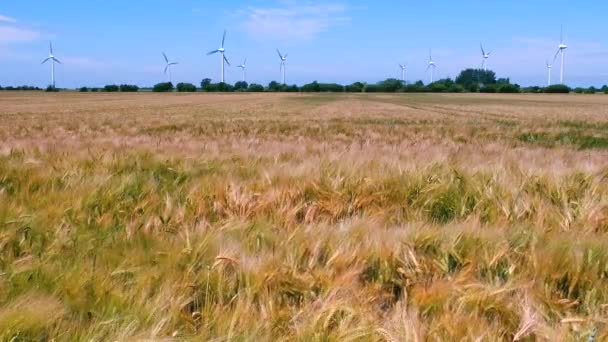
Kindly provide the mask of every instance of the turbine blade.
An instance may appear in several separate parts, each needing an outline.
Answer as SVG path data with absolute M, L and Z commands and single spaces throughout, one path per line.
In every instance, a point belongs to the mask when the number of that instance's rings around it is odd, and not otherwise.
M 226 56 L 224 54 L 223 58 L 226 63 L 230 66 L 231 65 Z
M 164 74 L 167 74 L 167 72 L 170 66 L 170 64 L 167 64 L 164 70 Z
M 483 46 L 480 42 L 480 46 L 482 54 L 485 56 L 486 54 L 484 50 Z
M 167 64 L 168 62 L 169 64 L 169 59 L 168 58 L 164 52 L 162 52 L 162 54 Z
M 563 25 L 564 24 L 560 25 L 560 44 L 564 43 L 563 42 Z
M 224 30 L 222 41 L 222 43 L 221 47 L 223 48 L 224 46 L 226 35 L 227 31 L 226 33 L 226 30 Z
M 54 57 L 52 59 L 56 62 L 60 64 L 63 64 L 61 61 Z
M 561 50 L 562 49 L 558 49 L 554 57 L 553 63 L 554 62 L 555 62 L 556 59 Z
M 176 62 L 172 62 L 167 65 L 177 65 L 180 63 Z
M 284 59 L 287 59 L 288 55 L 289 54 L 285 54 L 284 57 Z
M 247 59 L 246 57 L 243 63 L 243 66 L 246 66 Z
M 426 69 L 425 72 L 429 72 L 428 71 L 431 67 L 432 64 L 429 64 Z
M 45 59 L 40 63 L 43 64 L 47 62 L 47 61 L 51 59 L 51 57 L 49 57 Z
M 52 42 L 49 42 L 49 49 L 51 56 L 53 53 L 53 49 Z
M 213 50 L 215 51 L 211 51 L 207 53 L 207 55 L 211 55 L 219 52 L 219 50 Z
M 283 58 L 283 57 L 278 49 L 276 50 L 278 54 L 278 55 L 282 60 Z

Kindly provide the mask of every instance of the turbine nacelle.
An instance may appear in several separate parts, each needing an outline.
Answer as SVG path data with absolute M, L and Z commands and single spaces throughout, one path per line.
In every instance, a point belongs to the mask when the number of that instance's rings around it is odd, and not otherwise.
M 568 46 L 562 43 L 563 44 L 561 44 L 557 47 L 561 50 L 564 50 L 568 48 Z

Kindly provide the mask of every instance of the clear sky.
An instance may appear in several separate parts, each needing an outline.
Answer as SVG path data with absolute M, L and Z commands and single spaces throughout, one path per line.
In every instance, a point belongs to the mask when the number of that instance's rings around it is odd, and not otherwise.
M 279 61 L 275 48 L 288 53 L 287 82 L 301 84 L 315 80 L 330 82 L 348 83 L 358 80 L 373 82 L 401 75 L 397 63 L 408 63 L 407 80 L 429 79 L 425 71 L 430 47 L 437 66 L 435 78 L 454 76 L 462 69 L 481 65 L 480 41 L 492 54 L 487 65 L 501 77 L 507 77 L 523 85 L 546 83 L 545 60 L 552 60 L 559 44 L 560 27 L 563 23 L 565 43 L 569 46 L 566 56 L 566 81 L 570 86 L 608 84 L 608 29 L 605 23 L 608 11 L 608 0 L 569 1 L 561 0 L 548 1 L 542 0 L 394 1 L 306 1 L 284 0 L 262 1 L 126 0 L 76 1 L 0 0 L 0 85 L 30 84 L 44 86 L 50 83 L 50 65 L 39 65 L 48 54 L 48 41 L 53 40 L 56 55 L 64 64 L 56 67 L 57 87 L 98 86 L 113 83 L 131 83 L 145 86 L 164 81 L 162 50 L 178 63 L 173 72 L 174 83 L 182 81 L 199 84 L 203 77 L 219 81 L 220 56 L 206 56 L 206 52 L 218 48 L 223 30 L 227 28 L 226 54 L 234 66 L 227 68 L 227 82 L 233 83 L 241 78 L 240 69 L 233 67 L 248 58 L 248 81 L 263 84 L 279 79 Z M 556 61 L 552 79 L 558 80 L 559 66 Z

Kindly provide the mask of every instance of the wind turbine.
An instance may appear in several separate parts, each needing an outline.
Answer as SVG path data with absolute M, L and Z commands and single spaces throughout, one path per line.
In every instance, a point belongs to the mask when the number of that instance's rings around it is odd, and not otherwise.
M 163 52 L 162 54 L 165 60 L 166 64 L 164 71 L 164 72 L 166 75 L 168 71 L 169 78 L 169 82 L 172 83 L 172 77 L 171 70 L 171 66 L 179 64 L 176 62 L 170 62 L 166 54 Z
M 432 58 L 432 52 L 433 51 L 429 50 L 429 62 L 426 71 L 428 72 L 429 69 L 431 69 L 430 79 L 430 83 L 433 83 L 433 78 L 434 70 L 436 67 L 436 65 Z
M 559 53 L 561 56 L 560 77 L 560 84 L 564 84 L 564 58 L 565 50 L 569 47 L 563 43 L 563 25 L 561 28 L 560 39 L 560 43 L 558 47 L 558 49 L 554 57 L 554 63 Z
M 237 66 L 237 67 L 242 69 L 243 76 L 242 78 L 243 82 L 246 82 L 246 64 L 247 60 L 246 57 L 243 63 L 243 64 Z
M 53 53 L 53 49 L 52 42 L 49 42 L 49 56 L 45 59 L 43 60 L 41 64 L 43 64 L 49 61 L 51 61 L 51 84 L 54 89 L 55 87 L 55 76 L 54 67 L 55 63 L 63 64 L 62 63 L 62 62 L 55 57 Z
M 399 64 L 399 66 L 401 70 L 402 76 L 401 74 L 402 82 L 406 83 L 405 82 L 405 75 L 407 64 L 408 63 L 403 63 L 405 64 Z
M 547 86 L 550 86 L 551 84 L 551 73 L 553 65 L 548 63 L 550 62 L 548 61 L 546 61 L 547 75 L 548 75 L 547 80 Z
M 279 50 L 277 48 L 277 52 L 279 56 L 281 61 L 280 64 L 280 68 L 282 80 L 282 84 L 285 84 L 285 69 L 287 58 L 288 55 L 286 54 L 283 56 Z
M 482 44 L 480 43 L 481 50 L 482 54 L 482 68 L 485 72 L 487 70 L 486 67 L 486 62 L 487 60 L 490 56 L 491 52 L 487 52 L 487 54 L 484 49 Z
M 207 55 L 211 55 L 219 52 L 221 57 L 221 82 L 225 84 L 225 78 L 224 63 L 228 64 L 230 67 L 230 63 L 225 55 L 225 50 L 224 46 L 226 35 L 226 30 L 224 30 L 221 46 L 219 49 L 211 51 L 212 52 L 207 53 Z

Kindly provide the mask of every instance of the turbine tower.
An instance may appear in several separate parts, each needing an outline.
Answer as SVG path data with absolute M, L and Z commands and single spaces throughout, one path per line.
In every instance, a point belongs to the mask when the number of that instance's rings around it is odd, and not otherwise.
M 399 66 L 401 70 L 401 78 L 402 82 L 406 83 L 405 82 L 405 75 L 406 71 L 407 63 L 403 63 L 405 64 L 399 64 Z
M 53 49 L 52 42 L 50 42 L 49 45 L 49 56 L 45 59 L 43 60 L 41 64 L 43 64 L 49 61 L 51 61 L 51 85 L 54 89 L 55 87 L 55 74 L 54 69 L 55 63 L 63 64 L 62 63 L 62 62 L 55 57 L 53 53 Z
M 282 84 L 285 84 L 285 69 L 287 58 L 288 55 L 286 54 L 283 56 L 279 50 L 277 48 L 277 52 L 279 56 L 281 61 L 280 64 L 280 68 L 282 80 Z
M 242 77 L 243 82 L 246 82 L 246 64 L 247 60 L 246 57 L 243 63 L 243 64 L 237 66 L 237 67 L 242 69 L 243 76 Z
M 547 86 L 550 86 L 551 84 L 551 73 L 553 65 L 548 63 L 550 62 L 548 61 L 546 61 L 547 75 Z
M 432 52 L 433 51 L 429 50 L 429 62 L 426 71 L 427 73 L 429 69 L 431 70 L 430 79 L 430 83 L 433 83 L 434 68 L 435 70 L 436 66 L 436 65 L 432 58 Z
M 487 54 L 484 49 L 482 44 L 480 43 L 481 50 L 482 54 L 482 68 L 485 72 L 487 70 L 486 67 L 486 62 L 487 60 L 490 56 L 491 52 L 487 52 Z
M 221 46 L 219 49 L 211 51 L 212 52 L 207 53 L 207 55 L 211 55 L 216 53 L 220 53 L 221 63 L 221 82 L 225 84 L 225 63 L 229 65 L 230 67 L 230 63 L 225 55 L 225 50 L 224 46 L 226 35 L 226 30 L 224 30 Z
M 554 57 L 554 63 L 559 53 L 560 54 L 561 54 L 560 77 L 560 84 L 564 84 L 564 58 L 565 50 L 569 47 L 563 43 L 563 27 L 561 28 L 560 39 L 560 43 L 558 47 L 558 49 Z
M 171 70 L 171 66 L 179 64 L 176 62 L 170 62 L 166 54 L 163 52 L 162 54 L 164 58 L 166 63 L 164 71 L 165 74 L 169 73 L 168 74 L 169 78 L 169 82 L 172 83 L 172 77 Z

